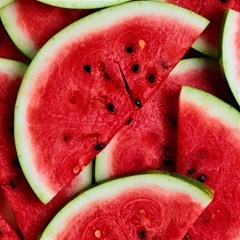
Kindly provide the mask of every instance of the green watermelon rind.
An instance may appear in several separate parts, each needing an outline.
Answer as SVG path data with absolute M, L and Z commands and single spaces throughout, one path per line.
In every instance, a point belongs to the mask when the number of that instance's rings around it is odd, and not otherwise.
M 13 3 L 9 5 L 2 9 L 1 10 L 1 15 L 0 15 L 2 22 L 3 25 L 8 34 L 18 49 L 25 55 L 30 59 L 31 59 L 35 56 L 37 52 L 36 47 L 35 47 L 33 42 L 28 38 L 26 34 L 25 35 L 23 30 L 22 32 L 18 26 L 17 28 L 17 20 L 16 13 L 15 4 L 13 1 Z
M 82 37 L 86 34 L 104 29 L 111 26 L 115 23 L 124 20 L 122 19 L 144 14 L 151 16 L 154 14 L 167 17 L 171 16 L 174 19 L 179 19 L 184 22 L 201 30 L 205 29 L 209 22 L 208 20 L 192 12 L 170 4 L 158 2 L 137 1 L 123 4 L 101 10 L 85 17 L 71 24 L 51 38 L 40 50 L 31 63 L 23 79 L 17 99 L 15 110 L 15 136 L 17 152 L 21 163 L 24 174 L 32 188 L 41 201 L 45 203 L 49 202 L 56 193 L 50 188 L 48 184 L 42 181 L 42 176 L 38 174 L 38 171 L 32 162 L 34 158 L 34 147 L 31 143 L 27 126 L 27 122 L 26 114 L 28 102 L 31 95 L 32 90 L 36 84 L 39 68 L 41 72 L 46 71 L 52 57 L 56 56 L 59 46 L 71 43 L 74 39 Z
M 217 119 L 226 125 L 231 127 L 233 129 L 240 131 L 240 113 L 232 106 L 220 99 L 207 92 L 200 90 L 199 89 L 187 86 L 183 86 L 180 93 L 180 99 L 181 99 L 185 102 L 190 102 L 188 103 L 194 104 L 204 110 L 208 115 L 209 116 L 215 119 Z
M 240 51 L 235 48 L 234 39 L 235 41 L 236 36 L 236 32 L 239 28 L 238 24 L 237 19 L 240 19 L 240 15 L 239 12 L 230 9 L 226 10 L 225 15 L 222 32 L 222 36 L 220 44 L 220 63 L 222 68 L 224 72 L 230 88 L 235 98 L 239 105 L 240 107 L 240 76 L 238 76 L 237 69 L 237 58 L 235 61 L 236 55 L 236 53 L 240 52 Z M 240 37 L 239 35 L 238 38 Z
M 58 7 L 74 9 L 90 9 L 103 8 L 111 6 L 116 5 L 130 1 L 132 0 L 90 0 L 92 1 L 86 0 L 45 0 L 37 0 L 37 1 L 50 5 Z
M 77 213 L 86 207 L 86 208 L 93 203 L 110 199 L 112 199 L 125 191 L 132 189 L 146 189 L 146 187 L 152 187 L 156 190 L 158 186 L 160 191 L 165 191 L 175 193 L 177 192 L 189 195 L 190 197 L 204 209 L 212 200 L 213 196 L 213 192 L 210 188 L 203 184 L 193 179 L 179 174 L 167 172 L 159 171 L 154 171 L 125 177 L 107 181 L 87 190 L 80 194 L 61 209 L 52 220 L 46 228 L 40 238 L 40 240 L 56 239 L 54 238 L 57 233 L 64 228 L 64 224 L 67 220 L 72 218 L 76 212 Z
M 27 65 L 21 62 L 13 60 L 2 58 L 0 58 L 0 72 L 1 72 L 8 75 L 10 78 L 15 79 L 18 77 L 22 77 L 25 73 L 27 69 Z
M 14 1 L 15 0 L 1 0 L 0 3 L 0 8 L 2 11 L 2 8 L 6 7 L 6 6 Z
M 108 178 L 111 177 L 111 172 L 110 165 L 112 165 L 108 162 L 111 161 L 111 155 L 112 149 L 114 149 L 116 144 L 117 146 L 118 144 L 118 135 L 117 133 L 114 137 L 106 147 L 96 156 L 95 167 L 94 176 L 95 174 L 95 181 L 98 182 Z M 189 72 L 189 70 L 195 70 L 203 69 L 216 68 L 219 66 L 218 61 L 214 59 L 200 58 L 188 58 L 190 59 L 185 59 L 181 60 L 171 72 L 168 76 L 173 76 L 176 74 L 184 74 L 185 72 Z

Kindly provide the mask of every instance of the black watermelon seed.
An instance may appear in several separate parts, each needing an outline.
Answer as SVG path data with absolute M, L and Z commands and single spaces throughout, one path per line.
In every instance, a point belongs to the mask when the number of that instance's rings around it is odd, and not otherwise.
M 107 105 L 107 109 L 111 112 L 114 113 L 115 111 L 115 107 L 112 103 L 108 103 Z
M 221 0 L 219 1 L 225 4 L 227 3 L 227 0 Z
M 95 147 L 95 151 L 98 151 L 102 150 L 105 146 L 104 144 L 100 143 L 98 143 Z
M 167 166 L 172 164 L 173 161 L 171 161 L 173 160 L 167 157 L 164 157 L 163 160 L 163 164 Z
M 108 73 L 105 72 L 104 74 L 104 78 L 108 80 L 110 80 L 110 78 L 108 74 Z
M 155 78 L 154 74 L 150 73 L 152 74 L 149 74 L 148 79 L 149 83 L 154 83 L 155 82 Z
M 137 107 L 141 108 L 142 107 L 142 103 L 141 103 L 140 99 L 135 99 L 134 103 Z
M 2 237 L 3 233 L 0 229 L 0 237 L 1 235 Z
M 139 69 L 139 64 L 134 64 L 132 67 L 132 70 L 135 74 Z
M 70 140 L 71 136 L 70 134 L 66 133 L 64 133 L 63 135 L 63 139 L 66 143 L 67 142 Z
M 16 186 L 16 184 L 11 180 L 10 179 L 9 184 L 12 188 L 15 188 Z
M 171 122 L 172 126 L 176 127 L 177 125 L 177 121 L 178 120 L 175 119 L 171 120 Z
M 90 65 L 84 65 L 83 69 L 84 69 L 85 72 L 90 73 L 91 73 L 92 70 Z
M 184 240 L 190 240 L 190 236 L 187 234 L 186 234 L 183 239 Z
M 126 124 L 127 125 L 128 125 L 132 122 L 133 118 L 129 118 Z
M 168 146 L 164 146 L 163 149 L 163 151 L 167 152 L 168 150 L 169 152 L 169 147 Z
M 14 129 L 15 128 L 11 127 L 7 130 L 12 134 L 14 133 Z
M 190 174 L 194 174 L 196 171 L 196 170 L 192 168 L 186 171 L 188 172 L 186 173 Z
M 203 182 L 206 180 L 206 176 L 204 175 L 200 175 L 197 179 L 198 181 Z
M 16 159 L 12 161 L 13 165 L 18 168 L 20 168 L 20 164 L 18 159 Z
M 135 52 L 134 51 L 134 50 L 131 46 L 127 46 L 126 48 L 126 52 L 131 53 Z
M 139 239 L 144 239 L 146 236 L 146 231 L 143 229 L 137 232 L 139 233 L 137 234 Z

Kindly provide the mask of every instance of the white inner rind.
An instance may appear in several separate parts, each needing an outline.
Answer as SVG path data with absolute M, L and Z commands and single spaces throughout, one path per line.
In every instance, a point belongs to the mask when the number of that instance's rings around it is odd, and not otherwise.
M 235 42 L 238 37 L 238 40 L 240 36 L 235 37 L 239 29 L 240 15 L 240 13 L 233 10 L 228 10 L 228 11 L 223 31 L 222 39 L 221 54 L 222 52 L 221 59 L 221 63 L 223 67 L 224 72 L 232 92 L 237 101 L 240 107 L 240 78 L 238 68 L 239 70 L 239 61 L 238 57 L 240 54 L 240 50 L 236 48 L 238 47 Z
M 37 0 L 37 1 L 48 4 L 54 6 L 66 8 L 75 9 L 89 9 L 102 8 L 110 6 L 119 4 L 130 1 L 131 0 L 66 0 Z
M 6 6 L 14 1 L 15 0 L 1 0 L 0 3 L 0 9 Z
M 1 72 L 8 75 L 11 79 L 17 79 L 15 78 L 23 76 L 27 68 L 27 64 L 26 66 L 24 63 L 13 60 L 2 58 L 0 58 L 0 72 Z
M 232 128 L 236 129 L 236 133 L 240 136 L 240 113 L 234 108 L 230 105 L 226 103 L 222 100 L 216 97 L 211 94 L 201 90 L 192 87 L 184 86 L 181 91 L 180 96 L 181 101 L 192 103 L 196 104 L 198 106 L 205 111 L 208 115 L 212 117 L 220 120 L 225 125 L 229 126 Z
M 1 19 L 4 26 L 4 27 L 14 43 L 28 58 L 32 59 L 35 55 L 37 52 L 36 48 L 33 42 L 30 38 L 28 38 L 27 34 L 24 33 L 24 29 L 22 29 L 18 26 L 17 17 L 16 4 L 18 3 L 13 2 L 13 3 L 9 5 L 1 10 Z
M 203 209 L 210 203 L 212 199 L 212 195 L 211 190 L 208 195 L 203 189 L 203 188 L 210 190 L 199 182 L 198 185 L 202 187 L 199 187 L 193 184 L 197 182 L 189 178 L 181 176 L 181 177 L 176 174 L 170 175 L 167 173 L 155 172 L 153 173 L 143 174 L 121 178 L 104 183 L 97 186 L 84 192 L 78 196 L 70 202 L 61 210 L 58 213 L 53 219 L 47 227 L 41 236 L 40 240 L 54 240 L 58 233 L 67 226 L 68 221 L 73 217 L 78 214 L 90 205 L 95 202 L 102 202 L 117 198 L 120 194 L 130 190 L 140 191 L 140 193 L 143 188 L 145 192 L 147 189 L 153 189 L 156 191 L 168 193 L 170 198 L 172 192 L 174 194 L 179 193 L 188 195 L 194 202 L 200 205 Z
M 25 75 L 17 98 L 15 116 L 15 127 L 14 125 L 17 151 L 21 165 L 25 175 L 33 190 L 41 201 L 45 203 L 49 202 L 57 193 L 57 191 L 50 188 L 42 173 L 40 174 L 35 164 L 34 151 L 35 147 L 31 141 L 31 133 L 29 132 L 27 114 L 29 102 L 33 91 L 38 83 L 37 81 L 42 73 L 47 72 L 49 67 L 55 59 L 56 54 L 61 50 L 63 46 L 70 46 L 70 43 L 77 39 L 84 39 L 84 36 L 90 33 L 108 28 L 114 26 L 114 24 L 124 21 L 129 21 L 136 16 L 142 16 L 146 17 L 161 16 L 168 18 L 175 19 L 187 25 L 193 26 L 201 32 L 205 29 L 209 21 L 202 17 L 192 12 L 173 5 L 160 2 L 137 1 L 124 4 L 102 10 L 92 14 L 73 23 L 50 39 L 41 49 L 31 63 Z

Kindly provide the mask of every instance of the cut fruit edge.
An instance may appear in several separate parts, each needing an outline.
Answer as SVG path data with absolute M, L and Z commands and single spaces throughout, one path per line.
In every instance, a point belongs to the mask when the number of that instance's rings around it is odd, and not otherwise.
M 131 0 L 100 0 L 102 1 L 96 0 L 90 0 L 92 1 L 86 0 L 67 0 L 69 1 L 61 0 L 37 0 L 37 1 L 50 5 L 58 7 L 74 9 L 88 9 L 103 8 L 111 6 L 116 5 L 130 1 Z
M 14 1 L 15 0 L 1 0 L 0 5 L 0 9 L 3 8 Z
M 236 49 L 236 40 L 237 38 L 239 42 L 240 34 L 240 29 L 239 25 L 240 19 L 240 13 L 236 11 L 230 9 L 226 11 L 225 20 L 223 27 L 221 43 L 220 50 L 220 62 L 224 72 L 230 88 L 235 98 L 239 105 L 240 107 L 240 73 L 238 65 L 239 65 L 240 59 L 239 55 L 240 51 L 239 49 Z
M 204 109 L 210 117 L 221 120 L 223 122 L 231 127 L 239 130 L 240 128 L 240 113 L 233 107 L 222 100 L 216 97 L 211 94 L 193 87 L 185 86 L 183 86 L 180 93 L 180 99 L 186 102 L 197 105 L 198 106 L 202 109 Z M 219 108 L 219 104 L 221 104 L 221 111 Z M 229 113 L 227 114 L 222 114 L 222 112 Z
M 81 36 L 87 33 L 102 30 L 126 18 L 143 14 L 147 14 L 151 16 L 154 14 L 169 17 L 174 16 L 174 19 L 180 19 L 182 22 L 195 27 L 201 32 L 205 29 L 209 22 L 208 20 L 193 12 L 170 4 L 158 2 L 153 2 L 139 1 L 137 2 L 131 2 L 102 10 L 99 11 L 85 17 L 71 24 L 63 30 L 58 33 L 47 42 L 41 49 L 31 63 L 23 79 L 16 102 L 14 127 L 15 131 L 15 139 L 18 156 L 25 176 L 35 193 L 43 203 L 47 203 L 56 195 L 58 191 L 52 189 L 42 180 L 42 176 L 38 174 L 38 170 L 31 161 L 34 159 L 33 154 L 29 149 L 33 148 L 29 137 L 27 137 L 23 140 L 21 140 L 23 136 L 29 136 L 26 117 L 28 103 L 28 99 L 36 83 L 33 79 L 38 79 L 34 76 L 37 76 L 39 71 L 39 62 L 41 62 L 41 72 L 49 66 L 49 59 L 57 53 L 59 48 L 65 43 L 69 43 Z M 148 7 L 146 10 L 146 6 L 151 8 L 150 14 Z
M 55 216 L 50 223 L 46 228 L 39 240 L 49 239 L 53 239 L 59 231 L 59 226 L 64 226 L 65 223 L 75 215 L 72 213 L 77 213 L 86 207 L 97 201 L 104 200 L 112 199 L 117 196 L 122 192 L 129 190 L 133 190 L 141 188 L 154 187 L 159 188 L 159 191 L 166 191 L 172 193 L 180 192 L 191 196 L 192 200 L 200 205 L 204 210 L 213 199 L 213 191 L 208 187 L 196 180 L 184 176 L 179 174 L 167 172 L 159 171 L 150 171 L 145 173 L 119 178 L 113 180 L 109 180 L 94 187 L 80 194 L 75 198 L 63 207 Z

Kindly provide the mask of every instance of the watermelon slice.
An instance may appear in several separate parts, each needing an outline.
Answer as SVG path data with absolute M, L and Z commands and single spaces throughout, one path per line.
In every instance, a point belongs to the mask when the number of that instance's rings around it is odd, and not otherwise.
M 40 240 L 66 239 L 71 240 L 77 239 L 81 240 L 110 239 L 132 240 L 145 239 L 181 240 L 185 234 L 187 230 L 209 203 L 212 197 L 211 190 L 197 182 L 179 175 L 157 172 L 132 176 L 106 182 L 82 193 L 72 201 L 65 206 L 55 217 L 48 226 L 43 233 Z
M 15 0 L 1 0 L 0 5 L 0 9 L 6 6 Z
M 16 61 L 0 58 L 0 112 L 1 112 L 0 119 L 0 133 L 1 131 L 0 140 L 0 184 L 8 184 L 15 175 L 17 175 L 20 170 L 18 160 L 14 143 L 13 130 L 13 115 L 15 102 L 17 93 L 24 73 L 27 67 L 25 64 Z
M 1 213 L 0 211 L 0 239 L 3 240 L 20 240 L 20 238 L 9 224 L 7 220 L 5 218 Z
M 110 140 L 119 129 L 126 124 L 133 112 L 141 107 L 158 87 L 207 25 L 207 20 L 189 11 L 170 4 L 158 2 L 139 1 L 128 3 L 105 9 L 90 15 L 72 24 L 56 35 L 41 49 L 30 65 L 22 83 L 16 104 L 15 119 L 15 137 L 18 155 L 25 175 L 34 191 L 42 201 L 46 203 L 81 171 Z M 155 80 L 153 82 L 148 80 L 153 75 Z M 171 55 L 174 50 L 174 59 Z M 178 39 L 177 43 L 172 39 Z
M 195 12 L 205 17 L 210 20 L 210 24 L 200 37 L 193 45 L 192 47 L 203 53 L 214 57 L 218 57 L 218 51 L 219 39 L 221 35 L 221 26 L 223 22 L 225 9 L 231 8 L 237 11 L 240 11 L 240 1 L 236 0 L 196 0 L 192 1 L 184 0 L 160 0 L 162 1 L 172 3 L 182 7 L 186 8 Z
M 222 77 L 218 62 L 214 60 L 199 58 L 183 60 L 176 66 L 167 79 L 160 88 L 143 107 L 141 111 L 135 114 L 132 121 L 129 125 L 122 128 L 114 137 L 106 148 L 96 156 L 95 173 L 95 179 L 98 181 L 112 177 L 145 170 L 150 169 L 156 169 L 175 170 L 175 166 L 177 154 L 176 152 L 177 140 L 177 109 L 179 93 L 182 85 L 187 85 L 196 87 L 204 90 L 230 101 L 230 94 L 226 89 L 225 79 Z
M 25 63 L 29 63 L 29 59 L 22 54 L 20 50 L 17 49 L 17 48 L 12 41 L 6 32 L 3 26 L 1 20 L 0 22 L 0 34 L 1 38 L 0 47 L 0 58 L 5 58 L 20 61 Z
M 38 2 L 35 0 L 15 0 L 13 3 L 1 10 L 1 18 L 5 28 L 13 41 L 24 54 L 30 58 L 33 58 L 37 52 L 47 40 L 60 30 L 72 22 L 84 16 L 91 12 L 86 10 L 72 10 L 54 7 Z M 32 16 L 34 11 L 34 17 Z
M 228 10 L 226 15 L 226 19 L 224 25 L 222 36 L 221 53 L 221 63 L 223 67 L 224 72 L 227 79 L 230 87 L 240 107 L 240 69 L 239 71 L 240 57 L 239 43 L 240 35 L 240 13 L 236 11 L 232 10 Z
M 240 168 L 240 113 L 228 104 L 205 92 L 185 86 L 181 91 L 179 108 L 178 141 L 178 148 L 177 171 L 197 179 L 214 189 L 215 193 L 214 200 L 198 219 L 188 233 L 188 239 L 200 239 L 205 240 L 209 239 L 209 233 L 211 233 L 211 239 L 218 239 L 231 240 L 240 238 L 240 212 L 239 208 L 240 194 L 239 176 Z
M 38 0 L 38 1 L 51 5 L 59 7 L 75 9 L 86 9 L 101 8 L 108 7 L 110 6 L 119 4 L 130 1 L 131 0 L 100 0 L 102 1 L 96 0 L 90 0 L 92 1 L 86 0 L 67 0 L 69 1 L 61 0 Z

